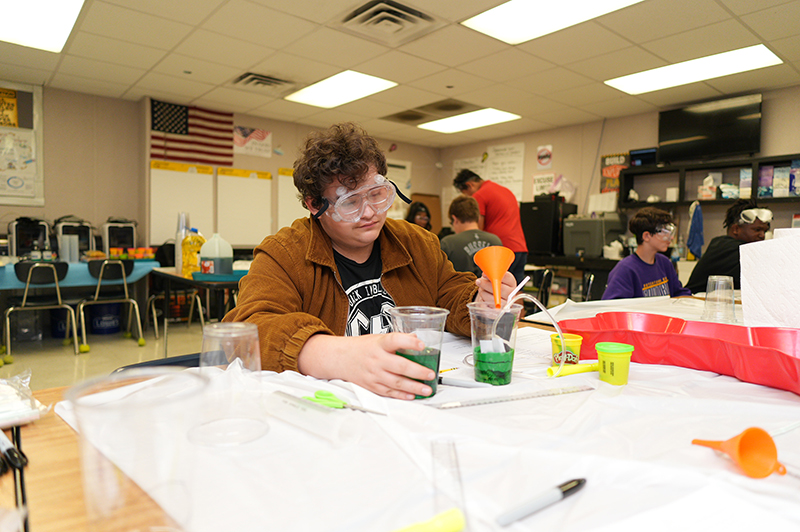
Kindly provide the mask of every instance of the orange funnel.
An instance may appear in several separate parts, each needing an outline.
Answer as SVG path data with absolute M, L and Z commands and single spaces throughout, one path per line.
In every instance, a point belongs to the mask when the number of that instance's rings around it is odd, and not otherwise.
M 719 441 L 693 440 L 692 444 L 704 446 L 720 451 L 728 455 L 743 471 L 749 478 L 764 478 L 775 472 L 785 476 L 787 470 L 777 459 L 777 450 L 773 439 L 767 432 L 759 428 L 748 428 L 738 435 L 726 441 Z
M 515 258 L 514 252 L 507 248 L 502 246 L 491 246 L 482 249 L 475 253 L 474 258 L 475 263 L 491 281 L 496 308 L 501 308 L 501 289 L 502 279 Z

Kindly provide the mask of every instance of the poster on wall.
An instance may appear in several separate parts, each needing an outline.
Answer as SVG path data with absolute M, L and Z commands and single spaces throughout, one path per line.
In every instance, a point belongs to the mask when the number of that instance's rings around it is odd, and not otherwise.
M 505 145 L 490 146 L 488 150 L 488 156 L 486 162 L 486 174 L 483 178 L 491 180 L 511 190 L 517 198 L 517 201 L 522 201 L 523 179 L 524 153 L 525 146 L 523 142 Z
M 543 145 L 537 147 L 537 169 L 539 170 L 548 169 L 552 168 L 552 160 L 553 150 L 552 145 Z
M 470 170 L 484 179 L 486 179 L 485 172 L 485 161 L 488 155 L 487 153 L 482 156 L 475 157 L 456 159 L 453 162 L 453 180 L 459 172 L 464 169 Z
M 266 158 L 271 158 L 272 152 L 272 132 L 261 129 L 238 126 L 234 126 L 234 145 L 233 150 L 234 154 L 249 155 Z
M 41 87 L 24 85 L 8 82 L 0 81 L 0 204 L 9 205 L 44 206 L 44 178 L 40 152 L 43 144 Z
M 543 174 L 535 174 L 533 177 L 533 192 L 532 196 L 535 198 L 537 195 L 548 194 L 555 180 L 555 174 L 551 173 L 545 173 Z
M 619 192 L 620 184 L 619 179 L 620 173 L 622 169 L 628 168 L 629 164 L 629 153 L 622 153 L 620 154 L 605 155 L 601 157 L 601 193 L 614 192 Z

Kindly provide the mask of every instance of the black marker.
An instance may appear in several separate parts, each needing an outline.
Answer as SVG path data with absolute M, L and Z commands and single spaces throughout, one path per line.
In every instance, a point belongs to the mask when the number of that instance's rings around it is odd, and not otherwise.
M 525 517 L 548 506 L 557 502 L 581 489 L 585 483 L 585 479 L 574 479 L 542 493 L 530 501 L 523 504 L 497 517 L 497 523 L 502 526 L 506 526 L 513 522 Z

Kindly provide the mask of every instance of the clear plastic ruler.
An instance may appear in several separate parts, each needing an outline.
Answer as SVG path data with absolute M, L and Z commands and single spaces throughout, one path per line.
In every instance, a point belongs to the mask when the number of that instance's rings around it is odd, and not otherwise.
M 540 391 L 511 395 L 470 400 L 460 401 L 455 401 L 438 404 L 429 404 L 427 405 L 438 409 L 447 409 L 490 404 L 521 400 L 531 399 L 594 390 L 593 386 L 585 385 L 577 385 L 558 388 L 545 389 Z

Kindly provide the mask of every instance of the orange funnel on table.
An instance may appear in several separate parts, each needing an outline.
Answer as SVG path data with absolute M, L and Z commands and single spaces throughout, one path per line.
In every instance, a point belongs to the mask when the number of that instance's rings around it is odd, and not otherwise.
M 771 436 L 762 429 L 753 427 L 745 430 L 737 436 L 725 441 L 692 440 L 692 444 L 708 447 L 726 453 L 739 466 L 748 477 L 755 478 L 764 478 L 775 472 L 785 476 L 787 470 L 777 459 L 777 449 Z
M 496 308 L 500 308 L 502 299 L 501 290 L 502 279 L 515 258 L 514 252 L 507 248 L 502 246 L 491 246 L 482 249 L 475 253 L 474 258 L 475 263 L 492 282 L 493 293 Z

